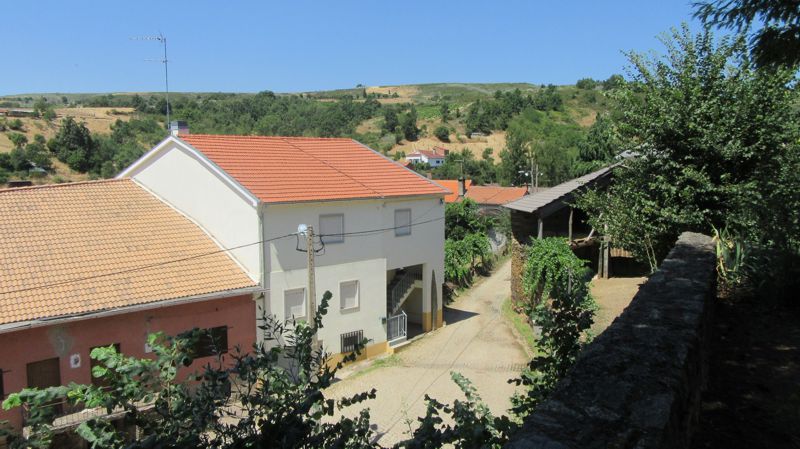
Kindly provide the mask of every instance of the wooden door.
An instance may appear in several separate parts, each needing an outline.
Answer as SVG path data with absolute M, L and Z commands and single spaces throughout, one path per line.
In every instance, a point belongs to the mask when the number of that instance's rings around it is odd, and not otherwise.
M 27 364 L 27 381 L 28 387 L 41 389 L 53 386 L 57 386 L 61 385 L 59 357 L 44 360 Z M 61 413 L 62 409 L 62 404 L 58 403 L 52 405 L 54 411 L 57 415 Z

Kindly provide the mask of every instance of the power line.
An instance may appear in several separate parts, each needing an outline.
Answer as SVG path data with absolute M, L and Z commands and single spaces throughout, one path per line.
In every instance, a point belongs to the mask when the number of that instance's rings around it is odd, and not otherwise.
M 368 234 L 376 234 L 388 231 L 412 227 L 433 222 L 440 221 L 445 219 L 445 217 L 441 217 L 423 221 L 410 223 L 409 225 L 397 226 L 385 228 L 381 228 L 369 230 L 357 231 L 340 233 L 324 234 L 320 234 L 319 237 L 329 237 L 352 236 L 356 236 Z
M 227 248 L 177 259 L 170 260 L 112 272 L 61 281 L 53 283 L 33 286 L 15 290 L 4 291 L 0 292 L 0 295 L 16 293 L 45 288 L 49 288 L 89 280 L 144 270 L 200 258 L 216 254 L 223 253 L 259 244 L 267 243 L 273 241 L 293 236 L 295 233 L 282 236 L 241 245 L 235 247 Z
M 75 278 L 48 284 L 37 285 L 14 290 L 0 291 L 0 295 L 5 295 L 40 289 L 49 288 L 79 282 L 117 275 L 130 273 L 200 258 L 212 255 L 236 250 L 255 245 L 263 244 L 297 235 L 297 233 L 292 233 L 281 236 L 240 245 L 228 248 L 223 248 L 218 250 L 177 259 L 170 260 L 112 272 L 78 278 Z M 437 221 L 444 220 L 445 216 L 433 219 L 419 222 L 410 223 L 409 225 L 358 231 L 347 233 L 318 235 L 321 238 L 327 236 L 356 236 L 368 234 L 374 234 L 403 228 L 412 227 Z M 322 250 L 324 251 L 324 240 Z

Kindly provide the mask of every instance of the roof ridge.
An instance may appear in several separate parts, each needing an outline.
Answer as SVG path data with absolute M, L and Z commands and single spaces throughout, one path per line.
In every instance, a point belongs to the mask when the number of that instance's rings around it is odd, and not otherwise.
M 343 141 L 352 140 L 351 138 L 343 137 L 324 137 L 302 136 L 277 136 L 255 135 L 231 134 L 215 134 L 193 133 L 187 133 L 189 134 L 178 135 L 179 138 L 187 138 L 191 139 L 193 136 L 219 138 L 234 138 L 257 139 L 274 139 L 283 140 L 287 139 L 300 140 L 336 140 Z
M 69 187 L 83 185 L 108 183 L 123 182 L 130 181 L 130 178 L 108 178 L 110 179 L 90 180 L 62 183 L 46 184 L 29 186 L 19 187 L 13 187 L 0 189 L 0 194 L 15 192 L 19 191 L 38 190 L 49 188 Z
M 385 195 L 351 176 L 328 162 L 321 158 L 317 157 L 285 139 L 284 140 L 287 144 L 295 148 L 314 159 L 319 161 L 360 185 L 376 194 L 380 198 L 384 198 Z M 352 139 L 347 139 L 355 142 L 357 142 Z

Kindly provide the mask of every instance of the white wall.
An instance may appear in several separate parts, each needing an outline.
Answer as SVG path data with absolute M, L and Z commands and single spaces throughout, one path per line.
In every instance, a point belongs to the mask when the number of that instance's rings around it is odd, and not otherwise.
M 167 142 L 168 147 L 148 160 L 128 175 L 178 210 L 182 212 L 203 228 L 223 247 L 228 248 L 260 241 L 259 219 L 256 207 L 252 205 L 220 176 L 212 171 L 196 156 L 173 142 Z M 244 269 L 250 278 L 260 283 L 260 245 L 252 245 L 229 252 Z
M 287 205 L 267 205 L 264 210 L 265 239 L 294 232 L 301 223 L 313 226 L 315 234 L 319 232 L 319 215 L 344 213 L 344 233 L 395 227 L 394 212 L 398 209 L 411 209 L 412 224 L 434 220 L 427 223 L 412 226 L 411 235 L 395 236 L 394 230 L 360 235 L 346 235 L 343 243 L 325 245 L 325 253 L 315 257 L 317 297 L 321 297 L 325 290 L 329 290 L 335 295 L 321 335 L 325 344 L 331 352 L 339 352 L 339 334 L 361 329 L 375 344 L 386 340 L 385 326 L 380 319 L 386 316 L 386 298 L 387 270 L 423 264 L 428 272 L 423 274 L 424 307 L 430 310 L 430 296 L 431 270 L 436 272 L 438 298 L 442 298 L 441 283 L 444 278 L 444 206 L 437 197 L 416 199 L 391 200 L 336 201 Z M 268 262 L 270 292 L 271 296 L 270 309 L 280 316 L 283 312 L 283 290 L 306 286 L 306 252 L 297 251 L 297 239 L 282 239 L 267 244 L 269 253 Z M 361 287 L 361 306 L 358 312 L 339 312 L 338 283 L 342 281 L 359 279 Z M 305 241 L 300 241 L 300 248 L 305 249 Z

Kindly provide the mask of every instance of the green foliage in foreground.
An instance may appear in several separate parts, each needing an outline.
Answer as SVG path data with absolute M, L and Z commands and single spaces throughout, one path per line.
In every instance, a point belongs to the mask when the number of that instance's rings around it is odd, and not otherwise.
M 368 411 L 363 410 L 352 418 L 342 416 L 334 418 L 335 413 L 375 396 L 374 389 L 339 400 L 327 399 L 323 390 L 333 382 L 336 371 L 341 365 L 331 368 L 324 352 L 314 348 L 314 339 L 332 295 L 327 291 L 322 299 L 314 323 L 279 323 L 272 317 L 265 317 L 262 327 L 267 343 L 257 343 L 247 355 L 237 348 L 225 358 L 221 356 L 197 373 L 182 374 L 181 367 L 192 364 L 191 347 L 200 336 L 198 331 L 172 338 L 159 334 L 150 335 L 149 342 L 155 354 L 155 359 L 138 359 L 117 353 L 112 347 L 95 349 L 90 355 L 100 363 L 93 370 L 93 376 L 104 380 L 110 387 L 105 389 L 92 385 L 73 384 L 41 390 L 29 389 L 10 395 L 2 405 L 7 409 L 25 405 L 32 411 L 28 423 L 32 430 L 29 436 L 8 435 L 11 448 L 46 447 L 52 437 L 52 408 L 45 405 L 55 399 L 64 400 L 70 405 L 125 412 L 124 421 L 141 429 L 141 437 L 133 438 L 102 419 L 90 419 L 78 427 L 77 433 L 94 448 L 240 448 L 244 447 L 279 448 L 372 448 Z M 353 360 L 357 354 L 352 354 L 345 361 Z

